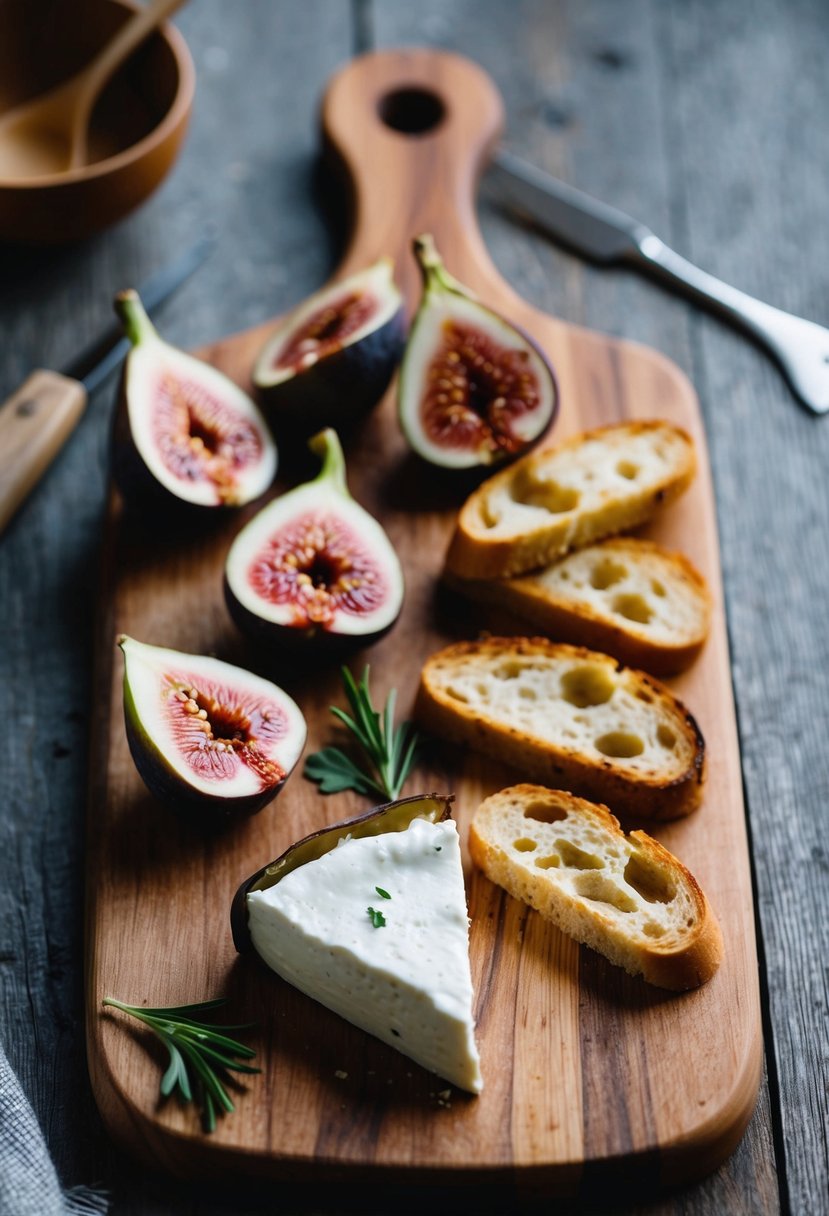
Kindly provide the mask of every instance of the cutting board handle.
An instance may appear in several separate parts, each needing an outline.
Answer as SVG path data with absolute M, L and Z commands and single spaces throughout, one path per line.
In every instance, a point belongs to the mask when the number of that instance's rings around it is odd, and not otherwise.
M 322 121 L 325 143 L 347 175 L 352 199 L 352 236 L 337 277 L 359 270 L 385 255 L 395 256 L 398 280 L 411 310 L 420 296 L 420 277 L 411 252 L 411 238 L 423 232 L 432 232 L 450 270 L 463 278 L 464 267 L 475 266 L 474 288 L 481 291 L 491 286 L 503 291 L 505 286 L 489 258 L 478 229 L 474 205 L 477 181 L 502 130 L 504 115 L 502 99 L 490 77 L 476 64 L 460 56 L 434 49 L 405 49 L 369 53 L 354 60 L 333 78 L 323 98 Z

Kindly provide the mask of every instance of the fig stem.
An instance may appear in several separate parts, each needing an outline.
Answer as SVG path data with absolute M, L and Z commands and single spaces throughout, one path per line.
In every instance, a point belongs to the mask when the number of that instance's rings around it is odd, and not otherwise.
M 138 294 L 133 288 L 117 293 L 114 302 L 114 307 L 117 314 L 131 343 L 135 346 L 148 339 L 157 336 L 156 331 L 145 310 Z
M 309 439 L 309 446 L 311 451 L 322 460 L 322 467 L 315 481 L 328 480 L 343 495 L 350 497 L 346 477 L 346 468 L 344 455 L 340 441 L 337 434 L 333 428 L 326 428 Z
M 438 252 L 432 235 L 427 232 L 413 239 L 413 250 L 422 273 L 425 291 L 449 291 L 466 297 L 474 298 L 469 290 L 448 272 Z

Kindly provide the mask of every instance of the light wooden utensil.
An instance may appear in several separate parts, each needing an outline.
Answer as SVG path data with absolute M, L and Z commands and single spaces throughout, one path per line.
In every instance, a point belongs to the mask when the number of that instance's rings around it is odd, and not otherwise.
M 698 878 L 721 922 L 726 958 L 705 987 L 680 996 L 648 987 L 572 941 L 466 864 L 471 960 L 485 1091 L 477 1099 L 460 1093 L 233 951 L 228 910 L 239 882 L 310 831 L 366 808 L 353 793 L 324 798 L 297 770 L 274 805 L 219 839 L 185 826 L 160 808 L 142 786 L 125 741 L 117 634 L 261 668 L 263 656 L 243 647 L 227 616 L 221 586 L 226 549 L 248 512 L 193 540 L 129 530 L 113 497 L 101 607 L 87 847 L 87 1023 L 91 1079 L 104 1119 L 117 1138 L 148 1161 L 190 1178 L 223 1175 L 304 1179 L 318 1205 L 322 1183 L 378 1188 L 393 1183 L 444 1184 L 468 1202 L 480 1188 L 490 1198 L 524 1189 L 548 1196 L 621 1175 L 630 1200 L 652 1185 L 674 1183 L 709 1172 L 735 1147 L 753 1110 L 760 1078 L 762 1041 L 751 882 L 712 489 L 698 401 L 680 369 L 656 351 L 567 324 L 528 305 L 497 273 L 480 238 L 473 205 L 477 178 L 501 132 L 503 105 L 489 77 L 462 57 L 430 50 L 403 50 L 362 56 L 336 74 L 323 105 L 324 136 L 350 177 L 355 230 L 338 276 L 391 254 L 411 311 L 421 291 L 410 240 L 430 230 L 452 273 L 542 344 L 558 373 L 562 404 L 551 442 L 579 429 L 631 418 L 665 417 L 693 432 L 700 468 L 693 486 L 647 534 L 685 551 L 709 579 L 717 605 L 709 640 L 697 663 L 671 685 L 698 719 L 708 744 L 709 775 L 702 807 L 688 818 L 653 830 Z M 356 670 L 368 659 L 378 697 L 396 685 L 403 714 L 410 708 L 424 660 L 449 640 L 474 636 L 484 622 L 465 605 L 454 610 L 438 591 L 442 561 L 463 491 L 447 495 L 445 480 L 412 457 L 399 431 L 393 389 L 346 452 L 351 492 L 386 526 L 405 567 L 406 599 L 400 621 L 381 643 L 351 661 Z M 203 1135 L 194 1110 L 158 1102 L 160 1060 L 100 1006 L 104 996 L 156 1006 L 194 1001 L 228 995 L 227 1020 L 260 1024 L 252 1040 L 262 1069 L 212 1136 Z M 520 779 L 522 774 L 454 748 L 436 749 L 408 782 L 407 791 L 455 792 L 455 816 L 465 846 L 470 816 L 483 797 Z M 309 725 L 308 753 L 334 740 L 330 705 L 343 703 L 338 671 L 329 668 L 288 681 L 276 663 L 268 672 L 298 699 Z M 244 385 L 273 321 L 205 348 L 200 354 Z
M 163 20 L 184 4 L 185 0 L 154 0 L 135 14 L 90 63 L 67 81 L 46 93 L 14 108 L 0 118 L 0 179 L 30 178 L 79 168 L 87 163 L 87 133 L 92 112 L 97 98 L 118 67 Z

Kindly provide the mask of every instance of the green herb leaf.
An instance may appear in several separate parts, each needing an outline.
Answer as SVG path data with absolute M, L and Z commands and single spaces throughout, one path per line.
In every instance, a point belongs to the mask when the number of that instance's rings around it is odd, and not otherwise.
M 389 900 L 392 898 L 390 894 L 382 888 L 378 886 L 375 886 L 375 890 L 381 897 Z
M 331 712 L 348 730 L 357 742 L 362 753 L 360 764 L 339 748 L 327 747 L 311 755 L 305 763 L 304 777 L 319 783 L 321 792 L 326 794 L 351 789 L 368 797 L 378 796 L 393 801 L 398 797 L 415 762 L 421 738 L 412 723 L 405 721 L 395 728 L 394 721 L 396 690 L 390 690 L 382 715 L 373 707 L 369 686 L 369 669 L 367 665 L 358 685 L 348 667 L 341 670 L 345 694 L 352 713 L 335 706 L 330 707 Z
M 319 783 L 321 792 L 325 794 L 340 792 L 347 789 L 355 789 L 358 793 L 371 797 L 378 795 L 384 798 L 385 790 L 369 777 L 346 755 L 338 748 L 328 747 L 308 757 L 304 770 L 304 776 Z
M 372 907 L 368 907 L 367 912 L 375 928 L 383 927 L 386 926 L 386 919 L 382 912 L 376 910 Z
M 259 1069 L 240 1061 L 255 1057 L 255 1051 L 222 1032 L 230 1030 L 246 1029 L 251 1025 L 217 1026 L 185 1016 L 212 1010 L 225 1003 L 224 998 L 193 1004 L 163 1008 L 149 1008 L 127 1005 L 110 997 L 103 999 L 103 1005 L 113 1007 L 143 1022 L 166 1046 L 169 1056 L 169 1064 L 161 1079 L 160 1092 L 166 1098 L 177 1089 L 182 1100 L 188 1102 L 196 1100 L 200 1106 L 204 1127 L 209 1132 L 215 1131 L 217 1110 L 231 1112 L 234 1106 L 223 1084 L 230 1070 L 247 1074 L 259 1073 Z

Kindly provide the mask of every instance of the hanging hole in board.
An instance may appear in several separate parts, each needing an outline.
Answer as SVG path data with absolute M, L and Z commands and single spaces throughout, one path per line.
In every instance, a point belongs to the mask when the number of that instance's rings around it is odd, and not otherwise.
M 379 116 L 384 124 L 394 130 L 406 135 L 414 136 L 428 133 L 433 130 L 443 121 L 446 111 L 444 103 L 438 95 L 430 90 L 419 87 L 406 87 L 393 90 L 382 97 L 378 105 Z

